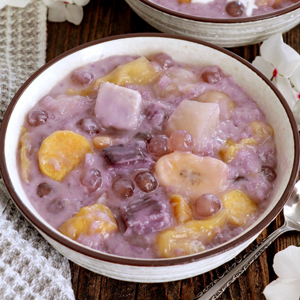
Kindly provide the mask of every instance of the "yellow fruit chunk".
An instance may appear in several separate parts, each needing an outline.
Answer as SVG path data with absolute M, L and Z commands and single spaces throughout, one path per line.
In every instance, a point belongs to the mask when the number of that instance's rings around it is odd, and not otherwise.
M 179 3 L 190 3 L 192 1 L 190 0 L 178 0 Z
M 206 92 L 195 99 L 197 101 L 207 103 L 216 103 L 219 105 L 220 111 L 220 116 L 226 118 L 224 119 L 228 119 L 230 116 L 231 111 L 236 107 L 236 103 L 226 94 L 225 93 L 213 90 L 214 91 L 210 91 Z
M 219 154 L 222 160 L 223 161 L 227 163 L 231 161 L 234 158 L 238 151 L 248 146 L 253 146 L 257 144 L 257 141 L 253 138 L 246 138 L 248 139 L 243 139 L 238 143 L 233 142 L 231 139 L 228 139 L 225 144 L 224 147 L 223 145 L 219 151 Z
M 93 153 L 93 149 L 85 137 L 71 131 L 66 130 L 64 131 L 57 131 L 53 133 L 44 140 L 42 144 L 38 153 L 39 166 L 41 171 L 46 175 L 50 177 L 55 180 L 60 181 L 72 170 L 82 161 L 87 153 Z
M 21 146 L 20 154 L 21 172 L 22 179 L 27 183 L 29 183 L 30 168 L 31 164 L 28 158 L 29 150 L 30 147 L 29 142 L 29 135 L 25 127 L 22 127 L 21 132 L 21 136 L 20 140 Z
M 97 136 L 93 138 L 92 141 L 93 146 L 98 149 L 102 149 L 107 147 L 111 145 L 112 145 L 113 140 L 112 139 L 112 138 L 105 136 Z
M 116 221 L 110 209 L 106 206 L 98 203 L 93 205 L 84 207 L 80 209 L 78 213 L 73 217 L 67 220 L 59 229 L 59 231 L 70 238 L 75 240 L 81 235 L 102 234 L 104 238 L 109 237 L 107 236 L 118 229 Z
M 268 124 L 264 122 L 260 121 L 254 121 L 250 123 L 249 126 L 252 132 L 254 137 L 259 143 L 263 143 L 264 141 L 272 136 L 274 132 L 272 127 Z
M 155 163 L 155 173 L 160 184 L 161 185 L 169 189 L 172 193 L 181 195 L 190 199 L 190 201 L 194 201 L 200 196 L 207 193 L 217 195 L 225 190 L 228 184 L 228 166 L 223 162 L 221 160 L 210 157 L 202 157 L 188 152 L 184 153 L 184 152 L 175 151 L 175 152 L 163 156 Z
M 202 220 L 192 220 L 188 222 L 183 224 L 164 231 L 157 236 L 157 248 L 161 256 L 167 258 L 174 257 L 196 253 L 202 251 L 206 249 L 205 245 L 211 241 L 220 230 L 226 223 L 228 218 L 228 214 L 226 210 L 222 210 L 212 217 L 208 219 Z
M 170 200 L 170 203 L 173 208 L 175 217 L 178 223 L 185 223 L 193 219 L 193 213 L 192 209 L 190 205 L 186 200 L 185 198 L 180 195 L 173 195 Z
M 241 191 L 239 190 L 234 190 L 222 196 L 221 199 L 223 203 L 225 209 L 228 210 L 229 218 L 230 222 L 234 225 L 241 226 L 245 225 L 249 219 L 257 210 L 257 205 L 246 195 Z
M 158 77 L 159 73 L 144 56 L 137 59 L 119 66 L 111 72 L 105 76 L 96 80 L 92 85 L 82 90 L 67 90 L 71 94 L 79 94 L 83 96 L 86 96 L 96 91 L 98 91 L 102 83 L 107 82 L 113 83 L 116 85 L 123 86 L 127 84 L 147 84 L 149 83 Z

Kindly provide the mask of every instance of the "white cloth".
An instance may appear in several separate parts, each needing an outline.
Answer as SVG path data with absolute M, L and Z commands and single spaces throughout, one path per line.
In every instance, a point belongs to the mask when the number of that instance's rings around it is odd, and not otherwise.
M 41 236 L 26 220 L 18 211 L 9 196 L 0 175 L 0 300 L 30 300 L 37 299 L 70 300 L 75 299 L 71 283 L 71 277 L 69 263 L 67 259 L 61 255 L 44 240 Z M 35 0 L 23 9 L 6 6 L 0 13 L 0 125 L 7 106 L 18 89 L 30 75 L 45 63 L 46 37 L 46 8 L 42 1 Z

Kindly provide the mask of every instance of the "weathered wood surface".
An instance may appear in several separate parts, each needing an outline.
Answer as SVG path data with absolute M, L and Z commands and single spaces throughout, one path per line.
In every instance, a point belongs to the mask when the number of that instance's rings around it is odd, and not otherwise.
M 133 12 L 124 0 L 92 0 L 84 9 L 85 16 L 80 26 L 76 26 L 67 22 L 61 23 L 48 23 L 48 34 L 47 61 L 76 46 L 96 39 L 119 34 L 146 32 L 156 32 L 158 31 L 146 23 Z M 124 299 L 133 300 L 152 300 L 156 299 L 163 300 L 190 300 L 208 284 L 222 274 L 234 261 L 234 260 L 208 273 L 192 278 L 175 282 L 155 284 L 143 284 L 123 282 L 93 273 L 71 262 L 72 282 L 74 291 L 77 299 L 82 300 L 102 299 L 109 300 Z M 268 283 L 276 278 L 272 268 L 274 254 L 290 245 L 300 244 L 300 235 L 296 233 L 286 233 L 275 241 L 249 268 L 246 272 L 233 283 L 219 299 L 224 300 L 257 300 L 266 299 L 261 292 Z M 251 62 L 259 54 L 259 45 L 228 49 Z M 271 232 L 283 224 L 283 218 L 281 213 L 262 233 L 241 255 L 248 251 L 263 239 Z M 300 53 L 300 25 L 284 35 L 284 41 Z

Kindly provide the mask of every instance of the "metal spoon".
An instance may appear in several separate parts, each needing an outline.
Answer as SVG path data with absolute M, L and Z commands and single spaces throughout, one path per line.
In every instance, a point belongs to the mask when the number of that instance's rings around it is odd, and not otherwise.
M 195 297 L 193 300 L 214 300 L 218 298 L 226 289 L 233 282 L 253 263 L 255 259 L 259 257 L 276 238 L 282 234 L 288 231 L 300 231 L 300 180 L 295 185 L 291 195 L 284 207 L 283 211 L 285 222 L 283 226 L 279 228 L 275 231 L 267 238 L 258 245 L 248 254 L 240 261 L 235 264 L 233 264 L 225 274 L 221 276 L 221 278 L 212 283 Z

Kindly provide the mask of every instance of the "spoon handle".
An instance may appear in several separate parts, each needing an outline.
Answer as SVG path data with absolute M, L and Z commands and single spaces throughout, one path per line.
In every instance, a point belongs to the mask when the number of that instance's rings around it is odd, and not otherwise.
M 286 223 L 281 227 L 279 228 L 271 234 L 254 248 L 251 252 L 247 253 L 244 257 L 235 263 L 218 279 L 213 282 L 197 295 L 193 300 L 214 300 L 221 296 L 221 295 L 226 289 L 230 285 L 253 263 L 255 259 L 259 257 L 276 238 L 285 232 L 290 231 L 295 229 L 288 227 Z

